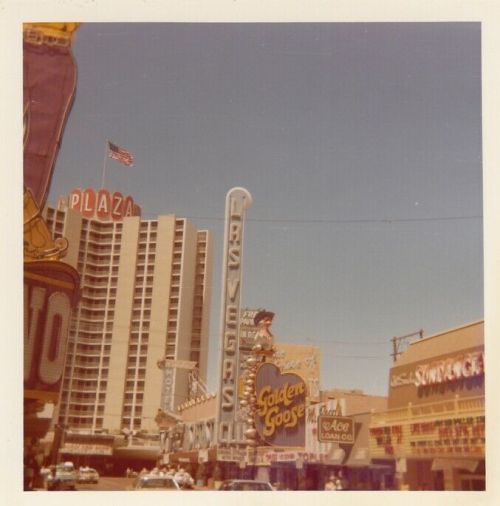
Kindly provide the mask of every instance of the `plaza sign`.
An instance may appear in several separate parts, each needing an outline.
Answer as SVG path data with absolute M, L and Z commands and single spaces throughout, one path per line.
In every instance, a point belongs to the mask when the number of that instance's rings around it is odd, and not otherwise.
M 69 208 L 77 210 L 85 217 L 90 218 L 96 218 L 108 221 L 121 221 L 124 217 L 140 215 L 140 207 L 136 204 L 131 196 L 124 196 L 119 192 L 110 192 L 106 189 L 101 189 L 97 191 L 91 188 L 83 190 L 76 188 L 71 191 L 69 202 Z

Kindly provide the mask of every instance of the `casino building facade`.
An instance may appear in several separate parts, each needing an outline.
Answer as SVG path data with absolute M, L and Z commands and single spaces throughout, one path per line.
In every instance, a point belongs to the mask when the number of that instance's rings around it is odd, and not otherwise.
M 135 434 L 140 431 L 158 434 L 155 418 L 159 407 L 171 412 L 188 398 L 188 375 L 186 370 L 174 369 L 167 384 L 164 372 L 157 364 L 162 358 L 195 362 L 201 379 L 206 379 L 207 363 L 209 311 L 211 293 L 212 249 L 211 236 L 207 230 L 197 230 L 189 220 L 173 215 L 159 215 L 157 219 L 143 220 L 139 215 L 140 211 L 132 198 L 102 190 L 73 190 L 68 200 L 61 198 L 58 207 L 45 207 L 44 216 L 54 238 L 66 237 L 69 243 L 66 261 L 76 269 L 81 279 L 81 300 L 72 317 L 69 329 L 68 350 L 57 417 L 61 426 L 74 433 L 103 434 Z
M 370 425 L 370 454 L 375 461 L 394 463 L 399 488 L 410 490 L 485 490 L 485 416 L 484 359 L 484 321 L 478 321 L 414 341 L 397 359 L 390 371 L 388 405 L 387 410 L 373 414 Z

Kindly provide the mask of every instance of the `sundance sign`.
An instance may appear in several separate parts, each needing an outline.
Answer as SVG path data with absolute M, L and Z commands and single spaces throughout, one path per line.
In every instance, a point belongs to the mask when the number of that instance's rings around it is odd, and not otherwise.
M 72 190 L 69 200 L 69 207 L 78 211 L 85 217 L 90 218 L 98 218 L 102 220 L 121 221 L 124 217 L 133 216 L 140 216 L 140 209 L 130 195 L 125 197 L 119 192 L 110 192 L 106 189 L 101 189 L 97 191 L 91 188 L 83 190 L 77 188 Z
M 257 370 L 256 383 L 257 411 L 256 415 L 255 426 L 260 436 L 266 443 L 277 446 L 305 446 L 305 417 L 306 383 L 301 377 L 293 373 L 282 374 L 279 368 L 270 363 L 265 363 Z
M 327 415 L 320 415 L 318 418 L 318 440 L 321 442 L 333 442 L 347 444 L 354 444 L 354 424 L 352 419 L 353 418 Z

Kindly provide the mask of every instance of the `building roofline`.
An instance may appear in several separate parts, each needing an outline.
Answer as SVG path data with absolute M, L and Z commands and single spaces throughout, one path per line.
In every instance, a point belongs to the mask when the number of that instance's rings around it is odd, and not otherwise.
M 409 346 L 421 343 L 428 340 L 450 333 L 480 324 L 484 324 L 484 319 L 478 320 L 460 326 L 447 329 L 431 335 L 422 337 L 421 339 L 417 339 L 408 344 Z

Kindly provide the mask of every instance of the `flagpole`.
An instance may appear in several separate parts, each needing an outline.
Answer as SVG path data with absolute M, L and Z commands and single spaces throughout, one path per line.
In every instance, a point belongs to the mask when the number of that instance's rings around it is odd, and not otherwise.
M 105 179 L 105 171 L 108 157 L 109 141 L 107 138 L 106 140 L 105 156 L 104 158 L 102 176 L 101 185 L 101 189 L 104 189 Z

